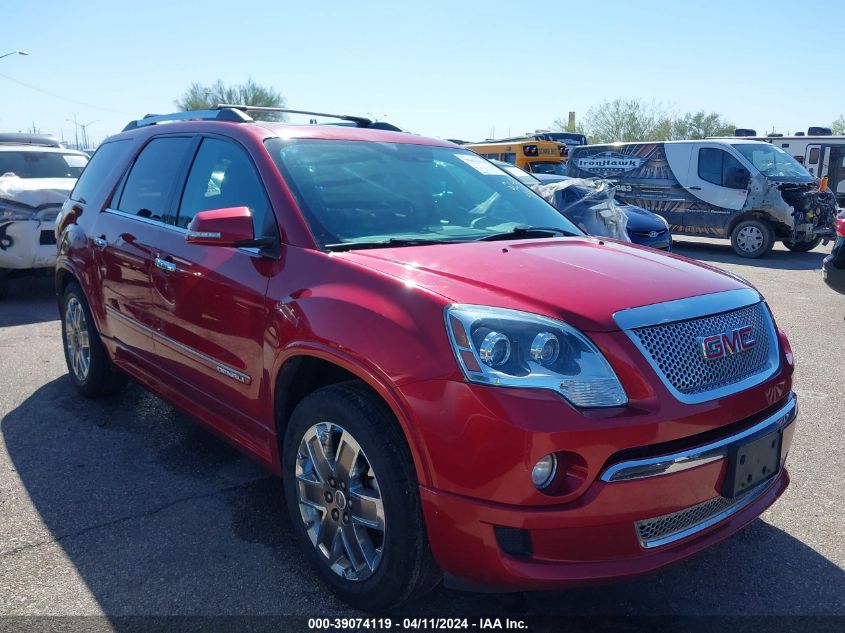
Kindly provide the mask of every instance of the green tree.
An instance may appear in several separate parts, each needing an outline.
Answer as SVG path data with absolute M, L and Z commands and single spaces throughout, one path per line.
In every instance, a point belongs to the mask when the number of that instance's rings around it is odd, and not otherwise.
M 837 119 L 832 122 L 831 127 L 832 133 L 837 135 L 841 135 L 845 134 L 845 115 L 840 115 Z
M 718 136 L 728 136 L 733 134 L 736 125 L 729 122 L 716 112 L 707 113 L 703 110 L 693 113 L 688 113 L 672 121 L 671 130 L 666 138 L 670 140 L 693 139 L 701 139 Z
M 611 101 L 605 101 L 599 105 L 589 109 L 586 114 L 584 128 L 588 131 L 591 142 L 602 142 L 663 140 L 671 133 L 672 119 L 657 102 L 648 103 L 635 99 L 618 98 Z
M 183 111 L 209 109 L 221 103 L 269 107 L 285 107 L 286 101 L 282 95 L 270 87 L 257 84 L 250 78 L 244 84 L 228 86 L 219 80 L 214 84 L 207 86 L 196 82 L 191 85 L 180 98 L 174 101 L 175 106 Z M 258 120 L 273 121 L 283 121 L 287 119 L 284 113 L 262 112 L 254 112 L 249 115 Z

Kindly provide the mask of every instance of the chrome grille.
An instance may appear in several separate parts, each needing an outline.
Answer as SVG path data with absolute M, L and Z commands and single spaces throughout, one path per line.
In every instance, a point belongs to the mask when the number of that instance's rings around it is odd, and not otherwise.
M 770 334 L 770 318 L 763 304 L 758 303 L 753 305 L 720 314 L 660 325 L 638 328 L 631 331 L 667 381 L 679 392 L 686 395 L 697 394 L 735 383 L 764 370 L 769 360 Z M 751 325 L 756 344 L 751 349 L 713 360 L 703 360 L 696 339 L 733 330 L 747 325 Z
M 652 548 L 671 543 L 696 533 L 715 524 L 733 514 L 749 504 L 765 490 L 769 482 L 763 482 L 756 490 L 752 490 L 741 496 L 730 499 L 720 496 L 680 511 L 635 522 L 636 531 L 641 544 L 644 548 Z

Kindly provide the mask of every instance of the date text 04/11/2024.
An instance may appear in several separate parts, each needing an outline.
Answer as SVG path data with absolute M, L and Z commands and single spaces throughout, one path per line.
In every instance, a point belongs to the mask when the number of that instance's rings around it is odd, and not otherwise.
M 440 618 L 426 617 L 424 618 L 404 618 L 400 621 L 389 618 L 309 618 L 307 627 L 311 630 L 358 630 L 362 629 L 385 630 L 446 630 L 450 629 L 463 630 L 523 630 L 529 628 L 524 620 L 507 618 L 479 618 L 475 620 L 464 618 Z

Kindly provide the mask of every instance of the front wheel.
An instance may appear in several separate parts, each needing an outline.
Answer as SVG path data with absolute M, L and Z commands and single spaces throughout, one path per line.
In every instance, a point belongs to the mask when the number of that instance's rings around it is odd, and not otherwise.
M 380 399 L 362 385 L 351 382 L 321 388 L 302 400 L 293 413 L 286 429 L 283 450 L 283 476 L 286 500 L 294 531 L 320 574 L 341 598 L 357 608 L 373 611 L 396 607 L 425 593 L 437 583 L 439 575 L 429 549 L 417 490 L 418 486 L 408 447 L 393 415 Z
M 822 241 L 822 236 L 817 236 L 808 240 L 796 242 L 792 242 L 788 240 L 784 240 L 783 243 L 788 249 L 794 252 L 809 252 L 818 246 Z
M 70 377 L 80 393 L 85 397 L 94 398 L 113 394 L 119 391 L 126 383 L 126 375 L 116 368 L 108 357 L 98 334 L 86 299 L 79 285 L 73 281 L 66 288 L 62 296 L 61 308 L 62 320 L 62 335 L 66 361 Z
M 768 253 L 773 247 L 775 239 L 774 232 L 768 224 L 759 220 L 751 219 L 739 222 L 731 233 L 731 243 L 734 251 L 740 256 L 750 258 L 758 258 Z

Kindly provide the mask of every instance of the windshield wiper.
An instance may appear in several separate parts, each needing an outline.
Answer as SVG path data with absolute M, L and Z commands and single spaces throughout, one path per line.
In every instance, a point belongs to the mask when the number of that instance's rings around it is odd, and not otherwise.
M 329 251 L 336 252 L 363 249 L 371 249 L 397 247 L 455 243 L 449 240 L 420 238 L 391 238 L 386 240 L 378 241 L 347 242 L 331 244 L 327 244 L 324 248 Z
M 572 237 L 576 237 L 580 234 L 554 227 L 540 227 L 518 226 L 509 231 L 491 234 L 480 238 L 476 241 L 493 241 L 510 239 L 515 238 L 537 238 L 561 236 Z

